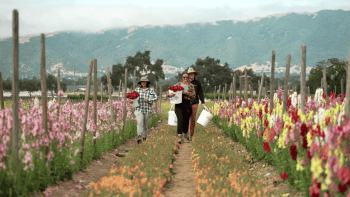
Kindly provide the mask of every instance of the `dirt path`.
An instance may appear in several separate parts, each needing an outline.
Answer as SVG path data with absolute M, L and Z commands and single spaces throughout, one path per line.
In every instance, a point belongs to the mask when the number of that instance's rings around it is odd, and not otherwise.
M 190 143 L 183 143 L 180 147 L 178 155 L 177 154 L 178 157 L 174 163 L 173 165 L 174 165 L 173 169 L 175 173 L 174 177 L 168 185 L 167 184 L 166 190 L 164 194 L 167 197 L 184 197 L 195 196 L 195 189 L 196 185 L 194 180 L 195 176 L 191 157 L 192 148 L 192 144 Z
M 78 172 L 73 175 L 73 180 L 67 180 L 61 181 L 56 184 L 51 185 L 46 189 L 52 191 L 51 197 L 70 197 L 77 196 L 82 197 L 91 182 L 99 182 L 103 177 L 108 175 L 110 169 L 116 166 L 118 162 L 121 158 L 116 156 L 117 153 L 123 153 L 126 148 L 131 148 L 137 146 L 137 137 L 128 140 L 119 146 L 115 149 L 101 156 L 99 160 L 95 160 L 85 169 Z M 149 139 L 153 135 L 160 130 L 164 123 L 160 123 L 157 127 L 148 129 L 148 137 Z M 40 197 L 45 196 L 44 192 L 35 192 L 33 197 Z

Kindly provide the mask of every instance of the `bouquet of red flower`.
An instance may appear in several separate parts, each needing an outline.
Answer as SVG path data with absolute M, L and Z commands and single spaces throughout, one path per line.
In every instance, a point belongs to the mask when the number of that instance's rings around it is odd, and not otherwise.
M 128 96 L 126 97 L 133 100 L 134 99 L 138 98 L 140 96 L 138 92 L 136 91 L 129 93 L 125 96 Z
M 167 88 L 169 89 L 167 90 L 172 90 L 174 92 L 181 91 L 179 90 L 183 90 L 185 89 L 181 86 L 172 86 Z

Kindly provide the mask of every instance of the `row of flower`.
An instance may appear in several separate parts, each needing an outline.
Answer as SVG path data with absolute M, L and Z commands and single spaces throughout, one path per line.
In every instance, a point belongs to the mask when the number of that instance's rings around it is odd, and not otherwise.
M 256 179 L 249 170 L 249 166 L 245 164 L 244 158 L 237 153 L 233 152 L 229 143 L 227 143 L 223 136 L 221 136 L 215 128 L 209 128 L 205 129 L 196 129 L 192 144 L 193 148 L 191 157 L 193 162 L 196 176 L 195 175 L 196 187 L 196 196 L 268 196 L 267 189 L 263 187 L 262 180 Z
M 314 98 L 306 97 L 305 114 L 300 111 L 300 96 L 295 93 L 288 98 L 286 112 L 282 113 L 283 104 L 281 104 L 284 96 L 281 88 L 274 96 L 274 108 L 270 111 L 269 100 L 266 96 L 259 105 L 254 99 L 247 102 L 243 101 L 241 106 L 236 102 L 236 109 L 233 102 L 224 102 L 216 103 L 210 111 L 217 117 L 214 121 L 217 125 L 223 128 L 227 134 L 231 136 L 233 140 L 238 141 L 245 145 L 256 157 L 262 159 L 275 166 L 289 183 L 296 188 L 303 191 L 305 196 L 341 196 L 350 195 L 350 176 L 349 169 L 350 165 L 349 148 L 350 121 L 344 117 L 344 99 L 331 93 L 327 101 L 322 89 L 318 89 L 315 94 Z
M 84 109 L 84 102 L 73 104 L 68 100 L 64 105 L 59 105 L 54 99 L 48 103 L 48 136 L 42 126 L 42 109 L 37 98 L 32 101 L 28 103 L 20 103 L 19 115 L 20 125 L 19 158 L 20 159 L 19 168 L 16 167 L 15 162 L 11 156 L 12 108 L 8 107 L 4 110 L 0 110 L 0 187 L 5 189 L 0 190 L 0 196 L 27 196 L 29 192 L 38 191 L 44 191 L 49 184 L 54 183 L 65 178 L 72 178 L 73 173 L 86 166 L 102 154 L 114 148 L 125 141 L 137 135 L 136 130 L 136 123 L 132 111 L 131 105 L 127 103 L 127 120 L 124 131 L 120 130 L 123 126 L 123 100 L 119 101 L 113 101 L 114 116 L 115 118 L 111 123 L 110 116 L 110 107 L 108 102 L 104 104 L 97 102 L 97 126 L 93 121 L 93 102 L 89 101 L 89 109 L 84 151 L 84 160 L 81 162 L 81 141 L 83 125 Z M 47 147 L 49 147 L 49 153 L 45 156 Z M 46 167 L 48 159 L 49 167 Z M 93 143 L 96 138 L 96 144 Z
M 130 153 L 123 158 L 116 168 L 111 169 L 108 176 L 102 178 L 101 182 L 95 183 L 90 183 L 90 189 L 87 193 L 87 196 L 165 196 L 162 194 L 165 190 L 166 184 L 171 180 L 173 173 L 173 163 L 177 157 L 176 156 L 180 147 L 177 142 L 178 140 L 174 134 L 176 128 L 166 125 L 162 129 L 155 134 L 140 145 L 132 149 Z

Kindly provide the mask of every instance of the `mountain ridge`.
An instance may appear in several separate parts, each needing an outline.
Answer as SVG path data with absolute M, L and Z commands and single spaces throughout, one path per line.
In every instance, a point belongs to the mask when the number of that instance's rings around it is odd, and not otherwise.
M 120 63 L 124 64 L 127 56 L 134 56 L 137 51 L 151 50 L 151 60 L 163 59 L 165 64 L 180 68 L 187 68 L 199 58 L 203 59 L 207 56 L 218 59 L 223 63 L 227 62 L 232 69 L 254 64 L 263 66 L 267 61 L 271 61 L 271 51 L 276 50 L 276 61 L 284 68 L 287 54 L 292 54 L 291 65 L 300 65 L 300 58 L 301 44 L 305 43 L 307 47 L 307 66 L 314 67 L 316 62 L 330 58 L 348 59 L 349 41 L 348 32 L 350 32 L 350 11 L 338 10 L 323 10 L 315 13 L 284 13 L 240 21 L 234 20 L 225 20 L 202 23 L 189 23 L 178 26 L 174 25 L 154 26 L 149 25 L 143 26 L 131 26 L 127 28 L 114 28 L 96 33 L 73 32 L 65 31 L 46 34 L 46 63 L 48 72 L 55 74 L 55 68 L 59 68 L 63 71 L 72 73 L 74 65 L 77 73 L 86 73 L 88 69 L 88 60 L 98 58 L 99 75 L 103 74 L 107 67 L 111 68 L 113 64 Z M 21 36 L 20 53 L 20 74 L 28 76 L 39 76 L 40 64 L 40 35 Z M 5 77 L 11 74 L 12 62 L 12 43 L 11 38 L 0 38 L 0 70 Z

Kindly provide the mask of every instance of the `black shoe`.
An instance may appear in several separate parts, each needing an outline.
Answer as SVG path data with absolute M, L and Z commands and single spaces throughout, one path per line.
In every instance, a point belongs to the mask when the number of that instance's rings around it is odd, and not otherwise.
M 141 136 L 138 136 L 137 143 L 140 144 L 141 142 Z
M 146 141 L 146 137 L 145 138 L 144 136 L 143 141 Z

